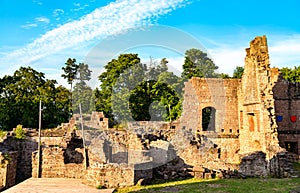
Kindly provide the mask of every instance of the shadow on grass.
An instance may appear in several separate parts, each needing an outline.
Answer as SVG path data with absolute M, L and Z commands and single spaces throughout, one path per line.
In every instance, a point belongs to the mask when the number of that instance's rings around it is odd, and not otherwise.
M 282 193 L 286 192 L 287 193 L 294 189 L 298 189 L 300 186 L 300 178 L 284 178 L 280 179 L 276 178 L 248 178 L 246 179 L 220 179 L 212 180 L 190 179 L 163 183 L 146 186 L 136 186 L 128 188 L 120 189 L 116 192 L 124 192 L 153 193 L 175 192 L 186 193 L 197 193 L 201 192 L 210 193 L 238 193 L 253 192 L 262 193 L 269 192 Z

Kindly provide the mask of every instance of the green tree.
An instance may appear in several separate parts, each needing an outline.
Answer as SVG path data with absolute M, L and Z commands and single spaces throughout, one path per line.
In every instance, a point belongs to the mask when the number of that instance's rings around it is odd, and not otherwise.
M 76 83 L 72 94 L 72 104 L 74 112 L 75 113 L 79 113 L 79 104 L 81 104 L 81 107 L 82 113 L 91 113 L 94 107 L 94 103 L 95 103 L 93 95 L 93 91 L 91 87 L 89 85 L 88 87 L 88 82 L 91 78 L 91 72 L 92 72 L 89 68 L 88 64 L 80 63 L 79 64 L 77 73 L 76 78 L 79 82 Z
M 159 64 L 153 63 L 149 66 L 140 63 L 140 60 L 136 54 L 121 54 L 118 59 L 114 59 L 104 67 L 108 70 L 99 76 L 102 83 L 100 89 L 96 89 L 97 107 L 97 111 L 100 110 L 106 112 L 106 116 L 110 117 L 114 124 L 121 123 L 132 119 L 139 120 L 156 120 L 160 119 L 173 120 L 177 118 L 180 114 L 180 105 L 177 105 L 180 101 L 175 90 L 183 86 L 183 81 L 179 81 L 177 77 L 172 73 L 167 71 L 168 69 L 167 65 L 168 61 L 164 58 Z
M 22 67 L 16 71 L 13 76 L 6 76 L 1 79 L 0 90 L 0 103 L 1 107 L 0 112 L 0 125 L 2 129 L 10 130 L 18 124 L 24 125 L 24 127 L 36 128 L 38 127 L 39 101 L 42 100 L 43 108 L 43 115 L 42 124 L 43 128 L 56 126 L 62 122 L 66 122 L 69 114 L 69 106 L 64 101 L 70 102 L 64 98 L 62 99 L 57 97 L 63 93 L 60 92 L 65 92 L 68 97 L 70 93 L 65 89 L 55 88 L 56 80 L 49 80 L 45 79 L 44 74 L 36 71 L 30 67 Z M 62 108 L 61 104 L 64 104 Z
M 70 91 L 72 92 L 73 81 L 76 79 L 77 69 L 78 71 L 79 66 L 80 65 L 76 64 L 76 60 L 74 57 L 73 59 L 69 58 L 65 64 L 67 66 L 63 67 L 62 68 L 63 72 L 64 70 L 64 74 L 60 75 L 65 79 L 67 79 L 68 85 L 69 83 L 71 87 Z
M 108 117 L 110 121 L 110 126 L 115 125 L 114 118 L 112 111 L 112 102 L 111 100 L 113 89 L 118 79 L 123 72 L 134 65 L 140 63 L 140 59 L 137 54 L 121 54 L 117 59 L 113 59 L 104 67 L 106 71 L 102 73 L 99 77 L 99 79 L 101 82 L 100 89 L 96 89 L 95 91 L 96 105 L 96 110 L 99 111 L 103 111 L 106 117 Z
M 222 73 L 220 74 L 220 78 L 225 79 L 230 79 L 231 78 L 228 74 Z
M 214 71 L 218 69 L 218 65 L 217 67 L 212 60 L 208 57 L 206 53 L 198 49 L 193 48 L 188 50 L 187 50 L 185 54 L 185 60 L 183 66 L 182 78 L 190 79 L 192 77 L 208 77 L 208 78 L 212 77 L 216 77 L 219 75 Z
M 79 62 L 77 73 L 78 74 L 76 78 L 77 79 L 82 82 L 85 81 L 89 81 L 91 78 L 91 72 L 92 72 L 89 68 L 88 64 L 80 63 Z
M 113 108 L 115 121 L 119 124 L 123 122 L 126 122 L 132 120 L 132 113 L 130 109 L 129 108 L 129 99 L 132 91 L 142 82 L 147 80 L 148 78 L 146 77 L 147 71 L 148 70 L 147 65 L 140 63 L 138 63 L 127 69 L 119 76 L 118 81 L 114 84 L 112 98 L 111 96 Z
M 168 72 L 167 61 L 168 60 L 164 59 L 159 64 L 151 65 L 148 69 L 147 66 L 142 64 L 136 65 L 130 69 L 125 71 L 121 76 L 122 79 L 120 89 L 115 92 L 114 97 L 118 96 L 118 100 L 114 100 L 120 102 L 123 100 L 123 108 L 126 108 L 126 100 L 129 100 L 129 112 L 126 112 L 126 116 L 130 115 L 133 119 L 138 120 L 173 120 L 177 118 L 180 113 L 179 111 L 173 113 L 175 107 L 179 101 L 179 97 L 181 93 L 183 82 L 176 76 L 171 72 Z M 119 94 L 121 90 L 126 92 L 125 97 L 122 97 L 123 94 L 119 96 Z M 124 85 L 134 85 L 131 87 L 127 87 L 124 91 Z M 122 111 L 120 107 L 117 111 L 120 115 Z M 117 117 L 125 117 L 121 115 Z M 175 92 L 179 90 L 181 92 Z
M 233 78 L 240 79 L 241 79 L 244 71 L 244 68 L 240 66 L 237 66 L 234 71 L 233 74 Z
M 177 115 L 171 113 L 171 109 L 176 106 L 179 101 L 175 91 L 171 87 L 164 83 L 157 81 L 151 80 L 149 81 L 145 81 L 138 85 L 131 93 L 129 101 L 130 103 L 130 108 L 133 118 L 137 121 L 145 121 L 154 120 L 159 117 L 157 115 L 154 119 L 151 116 L 149 109 L 151 104 L 156 101 L 163 105 L 166 110 L 166 114 L 162 115 L 161 119 L 162 118 L 168 120 L 177 118 Z M 154 109 L 160 109 L 155 107 L 154 107 Z
M 295 65 L 293 68 L 289 68 L 285 67 L 280 69 L 280 71 L 284 79 L 289 81 L 292 82 L 300 82 L 300 66 L 296 67 Z
M 79 113 L 79 104 L 81 104 L 81 107 L 82 113 L 91 113 L 94 107 L 93 95 L 93 91 L 91 87 L 89 86 L 84 82 L 79 82 L 74 86 L 73 95 L 73 102 L 72 100 L 73 109 L 74 113 Z

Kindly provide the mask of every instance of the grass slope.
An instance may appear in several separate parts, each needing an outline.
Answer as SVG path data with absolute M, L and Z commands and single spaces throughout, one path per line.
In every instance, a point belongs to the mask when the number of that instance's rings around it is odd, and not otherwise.
M 117 190 L 118 193 L 138 192 L 143 193 L 161 193 L 169 192 L 192 193 L 197 193 L 201 192 L 210 193 L 262 193 L 270 192 L 275 193 L 287 193 L 291 190 L 300 188 L 300 178 L 285 178 L 281 179 L 273 178 L 249 178 L 247 179 L 222 179 L 208 180 L 194 179 L 190 179 L 179 181 L 169 182 L 151 185 L 145 186 L 136 186 L 124 188 Z

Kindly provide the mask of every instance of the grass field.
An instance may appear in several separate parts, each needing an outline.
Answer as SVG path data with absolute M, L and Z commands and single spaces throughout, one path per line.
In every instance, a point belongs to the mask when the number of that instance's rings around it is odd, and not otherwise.
M 116 192 L 121 193 L 135 192 L 146 193 L 146 192 L 153 193 L 177 192 L 184 193 L 197 193 L 201 192 L 210 193 L 257 193 L 287 193 L 291 190 L 296 189 L 300 192 L 300 178 L 285 178 L 281 179 L 273 178 L 248 178 L 246 179 L 220 179 L 208 180 L 194 179 L 190 179 L 179 181 L 160 183 L 152 185 L 144 186 L 137 186 L 120 189 Z

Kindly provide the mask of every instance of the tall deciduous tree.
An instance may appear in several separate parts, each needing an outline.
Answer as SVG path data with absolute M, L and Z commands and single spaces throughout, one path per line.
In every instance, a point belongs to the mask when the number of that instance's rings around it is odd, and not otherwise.
M 54 80 L 49 80 L 45 79 L 44 74 L 36 71 L 30 67 L 22 67 L 16 71 L 13 76 L 6 76 L 1 79 L 0 90 L 0 103 L 1 107 L 0 112 L 0 127 L 4 129 L 9 130 L 16 126 L 17 124 L 21 124 L 25 127 L 38 128 L 38 120 L 39 102 L 41 99 L 44 107 L 43 113 L 42 126 L 44 127 L 52 127 L 56 126 L 62 122 L 66 122 L 69 115 L 68 97 L 63 99 L 59 97 L 62 93 L 66 93 L 65 95 L 69 96 L 69 91 L 65 89 L 59 89 L 55 87 L 56 81 Z
M 233 74 L 233 78 L 237 78 L 238 79 L 242 78 L 242 76 L 244 72 L 244 68 L 240 66 L 237 66 L 234 71 Z
M 89 68 L 88 64 L 80 63 L 79 63 L 77 71 L 77 75 L 76 79 L 77 79 L 82 82 L 85 81 L 89 81 L 91 78 L 91 72 L 92 72 Z
M 180 114 L 179 98 L 175 88 L 180 87 L 182 82 L 178 80 L 174 74 L 168 71 L 167 62 L 168 62 L 165 58 L 158 65 L 153 63 L 149 66 L 140 63 L 140 60 L 136 54 L 121 54 L 118 59 L 114 59 L 105 66 L 106 72 L 102 73 L 99 78 L 102 83 L 99 89 L 96 90 L 97 106 L 97 110 L 104 111 L 106 115 L 111 117 L 111 120 L 116 121 L 119 123 L 132 119 L 137 120 L 158 120 L 167 119 L 165 120 L 176 119 Z
M 76 83 L 72 94 L 72 104 L 74 112 L 75 113 L 79 113 L 79 104 L 81 104 L 81 107 L 82 113 L 90 113 L 94 110 L 94 106 L 95 100 L 94 102 L 93 92 L 92 88 L 88 85 L 88 82 L 91 78 L 91 72 L 92 72 L 89 68 L 88 64 L 80 63 L 79 64 L 78 70 L 76 78 L 79 82 Z
M 73 81 L 76 79 L 77 69 L 78 71 L 79 66 L 80 65 L 76 64 L 76 60 L 74 57 L 73 59 L 69 58 L 65 64 L 67 66 L 63 67 L 62 68 L 63 72 L 64 70 L 64 74 L 60 75 L 65 79 L 67 79 L 68 85 L 69 83 L 71 87 L 70 91 L 72 92 Z
M 212 60 L 208 57 L 206 53 L 198 49 L 193 48 L 188 50 L 187 50 L 185 54 L 185 60 L 183 66 L 182 78 L 190 79 L 192 77 L 216 77 L 219 75 L 214 71 L 218 69 L 218 65 L 217 67 Z
M 99 77 L 99 79 L 101 82 L 100 89 L 96 89 L 95 94 L 96 100 L 97 98 L 96 105 L 96 110 L 99 111 L 103 111 L 106 117 L 108 117 L 110 121 L 110 126 L 115 123 L 113 114 L 112 109 L 112 102 L 111 100 L 113 88 L 118 79 L 123 72 L 128 68 L 129 68 L 134 65 L 140 63 L 140 59 L 137 54 L 121 54 L 117 59 L 113 59 L 104 67 L 106 71 L 102 73 Z

